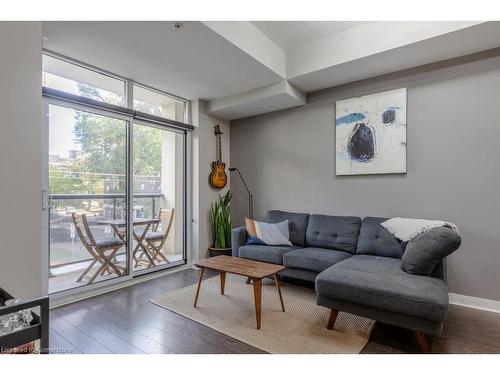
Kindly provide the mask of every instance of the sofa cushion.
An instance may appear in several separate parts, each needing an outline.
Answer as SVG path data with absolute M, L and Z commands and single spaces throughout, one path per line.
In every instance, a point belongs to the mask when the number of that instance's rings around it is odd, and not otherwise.
M 407 272 L 412 274 L 427 275 L 431 275 L 440 261 L 458 249 L 461 243 L 461 237 L 453 230 L 446 227 L 442 227 L 432 229 L 418 235 L 408 242 L 405 252 L 402 258 L 402 268 Z
M 279 273 L 281 279 L 286 282 L 289 281 L 297 285 L 304 286 L 310 288 L 314 288 L 314 283 L 317 276 L 318 272 L 311 271 L 303 269 L 286 268 Z M 294 280 L 288 280 L 292 278 Z
M 321 272 L 333 265 L 352 256 L 351 254 L 344 251 L 340 251 L 328 249 L 308 247 L 309 248 L 305 248 L 291 251 L 283 255 L 283 265 L 289 268 L 305 269 L 316 272 Z
M 270 263 L 278 264 L 283 265 L 283 255 L 288 252 L 300 248 L 295 246 L 275 246 L 257 245 L 251 244 L 253 245 L 244 245 L 239 248 L 239 257 L 244 258 Z
M 239 255 L 239 250 L 240 246 L 242 246 L 246 243 L 247 237 L 246 226 L 241 226 L 243 227 L 237 227 L 232 229 L 231 234 L 231 238 L 232 256 L 238 257 Z
M 356 254 L 372 255 L 396 258 L 401 258 L 404 251 L 404 243 L 398 240 L 386 229 L 380 225 L 380 223 L 386 221 L 386 218 L 370 217 L 365 217 L 362 221 L 359 237 L 357 245 Z
M 292 213 L 283 211 L 275 210 L 268 211 L 268 212 L 264 221 L 270 223 L 277 223 L 289 220 L 289 230 L 290 240 L 293 245 L 303 247 L 305 246 L 305 242 L 306 230 L 308 223 L 309 218 L 310 214 L 298 213 Z
M 360 228 L 361 221 L 360 217 L 343 216 L 311 215 L 306 233 L 306 245 L 309 247 L 317 247 L 338 250 L 346 251 L 351 253 L 355 252 L 357 242 Z
M 381 310 L 418 317 L 441 323 L 446 318 L 448 302 L 448 290 L 445 282 L 441 279 L 427 276 L 411 275 L 402 269 L 400 260 L 391 258 L 363 255 L 356 255 L 331 267 L 319 274 L 316 280 L 316 293 L 333 299 L 370 307 Z

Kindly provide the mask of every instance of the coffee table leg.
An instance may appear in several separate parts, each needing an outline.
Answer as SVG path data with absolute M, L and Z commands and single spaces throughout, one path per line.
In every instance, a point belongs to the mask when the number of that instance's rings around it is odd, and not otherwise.
M 275 284 L 278 290 L 280 300 L 282 308 L 282 311 L 285 312 L 285 309 L 284 304 L 280 287 L 279 278 L 277 274 L 274 275 Z
M 197 289 L 194 303 L 194 307 L 196 307 L 199 294 L 202 280 L 204 271 L 204 268 L 201 268 L 199 273 L 199 277 Z
M 261 306 L 262 284 L 262 280 L 260 279 L 253 279 L 254 299 L 255 305 L 256 317 L 257 329 L 261 329 Z
M 226 272 L 220 272 L 220 281 L 221 295 L 224 295 L 225 285 L 225 280 Z

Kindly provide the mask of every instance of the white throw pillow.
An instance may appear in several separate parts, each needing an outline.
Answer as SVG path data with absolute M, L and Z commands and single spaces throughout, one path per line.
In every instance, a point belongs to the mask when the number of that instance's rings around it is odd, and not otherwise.
M 267 223 L 259 222 L 246 218 L 247 240 L 246 244 L 275 245 L 292 245 L 289 239 L 289 224 L 288 220 L 278 223 Z

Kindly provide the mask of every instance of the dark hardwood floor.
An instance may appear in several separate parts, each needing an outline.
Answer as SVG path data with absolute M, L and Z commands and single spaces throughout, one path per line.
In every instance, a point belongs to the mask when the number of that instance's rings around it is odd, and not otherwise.
M 50 344 L 53 353 L 206 353 L 210 354 L 223 353 L 264 353 L 257 349 L 153 304 L 148 301 L 153 297 L 196 283 L 198 274 L 197 270 L 185 270 L 163 277 L 151 280 L 115 291 L 51 310 L 50 335 Z M 442 338 L 430 339 L 431 351 L 437 353 L 500 353 L 500 314 L 492 313 L 456 306 L 450 306 L 450 310 Z M 412 332 L 383 324 L 377 323 L 368 344 L 362 353 L 418 353 L 418 348 Z M 206 272 L 206 277 L 213 277 L 213 273 Z

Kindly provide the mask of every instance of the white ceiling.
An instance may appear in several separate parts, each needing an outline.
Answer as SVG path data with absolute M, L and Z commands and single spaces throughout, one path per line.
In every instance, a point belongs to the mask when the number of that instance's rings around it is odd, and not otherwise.
M 439 22 L 423 21 L 413 22 L 393 21 L 389 22 L 293 21 L 235 21 L 185 22 L 180 30 L 175 29 L 172 22 L 151 22 L 43 22 L 44 48 L 48 49 L 170 93 L 189 99 L 202 99 L 208 101 L 206 108 L 213 110 L 213 114 L 226 119 L 233 119 L 295 106 L 305 103 L 305 93 L 420 65 L 499 47 L 500 22 L 453 21 Z
M 251 21 L 255 26 L 285 51 L 304 45 L 331 35 L 339 33 L 358 26 L 370 23 L 371 22 L 351 21 Z
M 287 70 L 287 80 L 304 91 L 311 92 L 325 88 L 332 87 L 356 81 L 450 59 L 500 47 L 500 22 L 485 22 L 469 27 L 454 29 L 457 25 L 438 32 L 434 31 L 424 37 L 407 39 L 403 42 L 397 43 L 388 48 L 389 40 L 383 40 L 382 34 L 389 35 L 391 33 L 379 33 L 379 39 L 382 43 L 377 46 L 376 42 L 371 42 L 371 46 L 376 48 L 369 52 L 366 47 L 363 51 L 354 50 L 353 54 L 343 58 L 339 53 L 331 61 L 326 61 L 322 52 L 316 55 L 321 61 L 314 68 L 309 67 L 295 74 L 291 68 Z M 319 50 L 338 50 L 338 41 L 327 41 L 319 46 Z M 314 52 L 317 48 L 301 50 L 301 53 L 310 56 L 309 62 L 314 60 Z M 394 23 L 388 26 L 393 30 L 397 29 Z M 355 38 L 362 44 L 362 37 Z M 404 25 L 404 29 L 408 30 L 409 26 Z M 376 35 L 374 29 L 371 35 Z M 430 26 L 426 31 L 431 30 Z M 342 43 L 346 43 L 345 38 Z
M 179 30 L 175 29 L 172 22 L 43 22 L 44 48 L 51 50 L 147 85 L 190 99 L 213 99 L 278 82 L 282 77 L 208 28 L 202 22 L 183 22 L 183 27 Z

